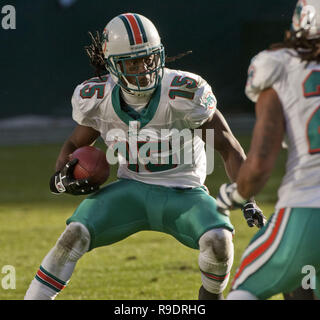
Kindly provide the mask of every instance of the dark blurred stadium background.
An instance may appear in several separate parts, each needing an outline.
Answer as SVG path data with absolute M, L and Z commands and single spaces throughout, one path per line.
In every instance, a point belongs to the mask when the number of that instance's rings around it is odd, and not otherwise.
M 220 109 L 227 115 L 249 115 L 242 118 L 244 127 L 248 126 L 247 120 L 253 113 L 253 104 L 245 97 L 244 92 L 247 70 L 251 57 L 274 42 L 281 41 L 283 37 L 283 31 L 289 27 L 296 0 L 232 0 L 168 1 L 126 0 L 118 1 L 96 0 L 44 0 L 20 1 L 0 0 L 0 8 L 8 3 L 16 7 L 16 30 L 0 30 L 1 55 L 0 64 L 1 69 L 0 88 L 1 99 L 0 118 L 0 141 L 11 143 L 15 135 L 8 129 L 31 126 L 38 121 L 38 126 L 46 128 L 53 124 L 64 136 L 63 129 L 71 123 L 64 119 L 71 119 L 71 111 L 70 100 L 75 86 L 93 75 L 93 70 L 89 64 L 83 47 L 89 43 L 88 31 L 102 30 L 110 19 L 123 12 L 135 12 L 143 14 L 152 20 L 158 29 L 168 56 L 173 56 L 191 49 L 194 53 L 167 66 L 173 68 L 191 71 L 199 74 L 211 84 L 217 97 Z M 71 4 L 64 7 L 62 3 Z
M 244 89 L 248 67 L 251 57 L 274 42 L 281 41 L 284 30 L 289 27 L 296 0 L 174 0 L 138 0 L 17 0 L 0 0 L 0 170 L 1 174 L 0 197 L 0 266 L 11 265 L 16 268 L 17 276 L 16 290 L 2 290 L 0 285 L 0 300 L 22 299 L 41 261 L 64 229 L 65 222 L 84 197 L 57 196 L 50 193 L 48 186 L 62 142 L 70 133 L 74 124 L 71 118 L 71 97 L 75 86 L 93 75 L 83 47 L 89 43 L 88 31 L 102 30 L 110 19 L 123 12 L 135 12 L 143 14 L 152 20 L 158 29 L 169 57 L 191 49 L 194 53 L 168 66 L 198 73 L 211 84 L 219 102 L 219 106 L 246 152 L 249 146 L 254 118 L 254 105 L 245 96 Z M 188 249 L 164 234 L 145 232 L 110 247 L 98 249 L 82 258 L 81 264 L 67 289 L 59 299 L 196 299 L 200 278 L 197 265 L 197 252 Z M 256 199 L 267 217 L 271 215 L 277 196 L 277 189 L 284 172 L 286 151 L 282 150 L 272 175 L 263 191 Z M 236 226 L 235 257 L 231 278 L 239 264 L 242 253 L 256 229 L 247 227 L 241 214 L 233 214 L 232 223 Z M 217 194 L 219 186 L 228 180 L 220 157 L 215 155 L 215 171 L 205 182 L 213 196 Z M 8 4 L 16 7 L 16 30 L 5 30 L 1 28 L 2 17 L 1 8 Z M 116 166 L 112 166 L 109 183 L 116 179 Z M 62 7 L 61 2 L 68 3 L 72 6 Z M 105 148 L 99 140 L 98 147 Z M 281 294 L 274 299 L 283 299 Z M 230 280 L 226 293 L 230 289 Z

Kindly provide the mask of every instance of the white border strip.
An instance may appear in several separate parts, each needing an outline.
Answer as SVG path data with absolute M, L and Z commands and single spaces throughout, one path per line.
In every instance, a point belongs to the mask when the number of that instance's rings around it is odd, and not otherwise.
M 275 252 L 279 245 L 284 234 L 291 212 L 291 208 L 286 208 L 281 224 L 275 239 L 270 247 L 259 257 L 252 263 L 243 270 L 240 276 L 233 285 L 233 290 L 243 283 L 246 279 L 254 273 L 266 263 L 271 257 Z M 280 211 L 274 216 L 273 227 L 269 229 L 274 230 L 274 224 L 278 215 Z M 254 242 L 252 247 L 256 248 L 256 242 Z M 257 240 L 257 242 L 262 243 L 262 241 L 259 241 L 262 237 Z

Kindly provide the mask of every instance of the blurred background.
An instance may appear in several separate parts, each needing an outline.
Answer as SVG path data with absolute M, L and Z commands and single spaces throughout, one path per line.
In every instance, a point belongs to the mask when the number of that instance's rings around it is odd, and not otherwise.
M 128 0 L 116 1 L 94 0 L 46 0 L 18 1 L 0 0 L 0 7 L 9 4 L 16 8 L 16 30 L 0 30 L 1 55 L 0 64 L 1 69 L 0 90 L 1 101 L 0 116 L 0 144 L 10 144 L 16 141 L 23 143 L 29 141 L 61 141 L 72 126 L 70 100 L 75 86 L 93 75 L 93 70 L 89 64 L 84 48 L 90 42 L 88 31 L 102 31 L 107 22 L 120 13 L 135 12 L 144 15 L 154 22 L 160 34 L 168 56 L 173 56 L 191 49 L 192 54 L 168 65 L 167 67 L 189 71 L 199 74 L 210 83 L 218 100 L 219 107 L 236 128 L 247 128 L 252 126 L 253 105 L 244 94 L 247 70 L 251 58 L 272 43 L 282 41 L 283 31 L 289 27 L 296 0 L 279 0 L 259 1 L 255 0 L 231 1 L 217 0 L 185 1 L 152 1 L 144 0 L 134 1 Z M 44 134 L 39 135 L 39 129 L 44 130 Z M 23 129 L 29 128 L 27 135 Z
M 16 30 L 0 28 L 0 169 L 1 174 L 0 195 L 0 270 L 5 264 L 16 267 L 16 290 L 5 290 L 0 285 L 0 299 L 22 299 L 41 261 L 64 229 L 66 220 L 85 197 L 57 196 L 50 193 L 48 186 L 62 142 L 67 138 L 75 124 L 71 117 L 71 97 L 75 86 L 94 75 L 83 47 L 90 43 L 88 31 L 102 31 L 109 20 L 121 13 L 128 12 L 141 13 L 155 23 L 169 57 L 190 50 L 194 53 L 167 66 L 171 68 L 190 71 L 200 75 L 210 83 L 217 98 L 219 109 L 223 112 L 245 151 L 249 148 L 254 120 L 254 105 L 245 97 L 244 90 L 249 63 L 253 56 L 273 43 L 282 40 L 285 29 L 289 28 L 296 0 L 204 0 L 194 1 L 184 0 L 140 1 L 76 0 L 0 0 L 0 9 L 7 5 L 15 6 L 16 13 Z M 114 245 L 95 250 L 82 258 L 68 289 L 63 292 L 59 299 L 196 299 L 200 278 L 197 263 L 197 251 L 192 251 L 165 234 L 144 231 Z M 286 150 L 282 150 L 268 183 L 256 199 L 267 218 L 272 214 L 277 196 L 277 190 L 285 169 Z M 235 258 L 231 278 L 235 272 L 243 251 L 256 229 L 248 228 L 240 211 L 232 214 L 232 223 L 236 226 Z M 214 173 L 207 178 L 206 184 L 213 196 L 217 195 L 218 187 L 228 180 L 220 156 L 215 156 Z M 111 175 L 107 183 L 116 180 L 116 166 L 112 166 Z M 0 22 L 6 15 L 0 10 Z M 272 299 L 283 299 L 280 294 Z M 105 148 L 99 140 L 98 147 Z

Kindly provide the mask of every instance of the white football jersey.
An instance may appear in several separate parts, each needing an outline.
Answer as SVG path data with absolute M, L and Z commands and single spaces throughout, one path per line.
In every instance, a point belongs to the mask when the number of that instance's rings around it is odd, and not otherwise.
M 315 63 L 308 64 L 301 61 L 297 55 L 296 51 L 289 49 L 280 49 L 282 50 L 260 52 L 257 56 L 252 59 L 248 72 L 248 78 L 246 88 L 246 94 L 253 102 L 257 101 L 261 91 L 267 88 L 272 87 L 277 93 L 283 107 L 284 114 L 286 125 L 286 132 L 288 147 L 288 157 L 286 167 L 286 173 L 283 178 L 282 183 L 278 191 L 278 201 L 276 205 L 276 210 L 285 207 L 320 207 L 320 65 Z
M 206 176 L 206 155 L 203 141 L 197 136 L 191 136 L 192 130 L 182 130 L 200 127 L 216 110 L 216 99 L 209 84 L 199 76 L 188 72 L 173 70 L 165 68 L 161 83 L 154 93 L 147 107 L 138 113 L 134 109 L 121 103 L 120 94 L 120 87 L 114 82 L 110 76 L 105 76 L 102 81 L 97 78 L 90 79 L 77 86 L 72 97 L 73 118 L 78 124 L 91 127 L 100 132 L 101 136 L 108 147 L 107 156 L 108 161 L 112 164 L 119 161 L 118 178 L 134 179 L 145 183 L 182 188 L 203 186 Z

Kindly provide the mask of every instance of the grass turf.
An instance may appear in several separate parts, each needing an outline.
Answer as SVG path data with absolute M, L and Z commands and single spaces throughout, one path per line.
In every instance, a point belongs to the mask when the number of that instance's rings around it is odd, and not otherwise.
M 61 145 L 33 145 L 31 146 L 18 146 L 0 147 L 0 165 L 2 169 L 2 182 L 0 194 L 0 242 L 1 246 L 0 269 L 6 265 L 14 265 L 16 272 L 16 289 L 5 289 L 0 285 L 0 300 L 22 299 L 43 258 L 52 247 L 65 227 L 65 222 L 83 198 L 66 195 L 56 196 L 51 194 L 48 189 L 48 180 L 53 171 L 55 160 Z M 58 299 L 169 299 L 196 299 L 201 282 L 197 263 L 198 251 L 187 248 L 168 235 L 156 232 L 142 231 L 111 246 L 96 249 L 86 254 L 79 260 L 68 287 L 59 295 Z M 272 175 L 264 190 L 256 199 L 268 218 L 273 211 L 277 196 L 276 191 L 284 172 L 284 160 L 286 151 L 282 151 Z M 232 278 L 239 264 L 242 253 L 257 229 L 247 227 L 240 211 L 233 211 L 231 219 L 237 231 L 234 240 L 235 250 L 235 259 L 231 274 Z M 220 157 L 215 154 L 215 169 L 212 175 L 207 178 L 206 184 L 214 197 L 220 185 L 227 180 Z M 245 149 L 248 150 L 250 137 L 238 137 Z M 116 168 L 113 167 L 109 181 L 116 180 Z M 278 300 L 283 298 L 280 294 L 270 298 Z M 230 290 L 230 281 L 225 293 Z M 0 278 L 4 278 L 6 274 L 0 274 Z

